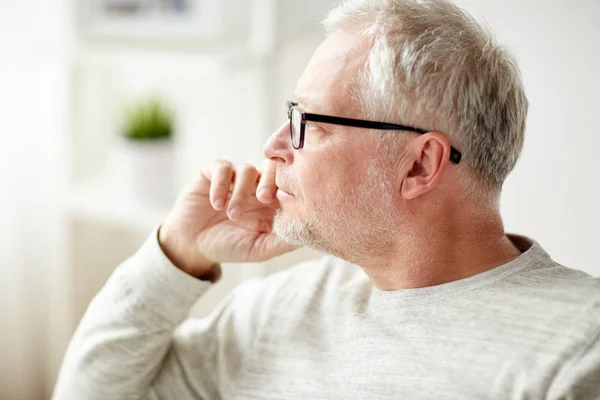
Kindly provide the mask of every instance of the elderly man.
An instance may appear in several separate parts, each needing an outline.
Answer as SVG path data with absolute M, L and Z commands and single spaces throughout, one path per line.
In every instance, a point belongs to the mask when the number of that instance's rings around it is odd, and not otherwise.
M 359 0 L 342 3 L 327 16 L 328 37 L 317 50 L 296 87 L 297 103 L 289 103 L 288 120 L 268 140 L 263 151 L 268 161 L 262 170 L 216 161 L 182 191 L 170 215 L 135 255 L 120 266 L 90 306 L 71 342 L 55 392 L 55 399 L 349 399 L 485 399 L 600 399 L 600 280 L 555 263 L 538 243 L 525 237 L 505 234 L 497 207 L 503 182 L 514 166 L 522 148 L 527 102 L 515 62 L 470 16 L 444 0 Z M 239 286 L 209 317 L 183 322 L 192 306 L 221 274 L 219 262 L 262 261 L 306 244 L 332 255 Z

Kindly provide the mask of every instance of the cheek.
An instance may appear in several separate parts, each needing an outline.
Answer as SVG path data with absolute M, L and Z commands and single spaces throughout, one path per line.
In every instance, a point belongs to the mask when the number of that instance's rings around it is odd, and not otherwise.
M 301 194 L 300 202 L 307 211 L 315 210 L 332 211 L 347 204 L 352 204 L 356 202 L 356 189 L 368 179 L 368 173 L 376 153 L 370 143 L 358 143 L 345 140 L 343 136 L 330 135 L 329 140 L 318 145 L 305 147 L 295 160 L 298 188 Z
M 326 211 L 330 210 L 334 211 L 343 205 L 342 203 L 347 202 L 353 194 L 353 188 L 357 179 L 356 163 L 349 163 L 344 160 L 330 156 L 326 157 L 313 158 L 310 163 L 305 163 L 298 171 L 298 181 L 302 195 L 301 201 L 305 209 L 309 211 Z
M 303 208 L 314 209 L 315 203 L 320 203 L 323 199 L 324 190 L 323 189 L 327 184 L 327 179 L 322 166 L 317 163 L 310 162 L 302 165 L 297 171 L 297 176 L 298 188 L 300 192 L 300 202 Z

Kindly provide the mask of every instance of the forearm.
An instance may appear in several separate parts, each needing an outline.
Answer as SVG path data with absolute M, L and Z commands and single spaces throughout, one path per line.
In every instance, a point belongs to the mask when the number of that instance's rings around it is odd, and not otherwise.
M 54 394 L 54 399 L 71 399 L 75 398 L 98 399 L 115 398 L 142 399 L 147 397 L 153 381 L 161 369 L 163 360 L 172 345 L 174 329 L 185 319 L 196 299 L 206 291 L 210 284 L 191 277 L 172 266 L 161 252 L 154 238 L 150 238 L 138 252 L 119 267 L 90 305 L 79 326 L 69 346 Z

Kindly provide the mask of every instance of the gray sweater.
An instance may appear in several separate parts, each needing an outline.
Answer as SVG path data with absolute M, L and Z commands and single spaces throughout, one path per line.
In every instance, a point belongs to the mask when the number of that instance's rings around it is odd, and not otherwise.
M 523 238 L 511 237 L 525 251 L 520 257 L 500 267 L 466 279 L 432 287 L 385 292 L 374 288 L 361 269 L 333 257 L 307 262 L 266 278 L 252 280 L 237 287 L 207 318 L 185 320 L 193 304 L 208 290 L 211 284 L 194 279 L 173 266 L 161 251 L 154 233 L 133 257 L 122 263 L 90 305 L 69 346 L 55 390 L 54 399 L 98 399 L 462 399 L 600 399 L 600 280 L 555 263 L 537 243 L 524 243 Z

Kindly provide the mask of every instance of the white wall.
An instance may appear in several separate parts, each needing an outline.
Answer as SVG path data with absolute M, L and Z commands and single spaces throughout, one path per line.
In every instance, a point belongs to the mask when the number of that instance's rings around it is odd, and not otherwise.
M 177 167 L 175 187 L 180 188 L 210 162 L 220 157 L 238 163 L 250 162 L 257 165 L 263 160 L 262 149 L 264 140 L 285 118 L 285 100 L 291 97 L 297 78 L 323 35 L 314 18 L 311 28 L 307 28 L 307 17 L 295 22 L 286 17 L 285 34 L 277 37 L 278 47 L 277 53 L 265 56 L 231 50 L 222 52 L 203 53 L 193 48 L 162 46 L 148 46 L 138 43 L 82 41 L 75 52 L 72 77 L 72 112 L 74 116 L 69 141 L 71 145 L 69 174 L 74 184 L 84 183 L 102 175 L 113 144 L 119 133 L 118 120 L 123 104 L 137 97 L 157 92 L 167 99 L 177 113 L 175 154 Z M 97 234 L 82 235 L 77 232 L 112 232 L 108 241 L 112 243 L 116 234 L 126 244 L 114 250 L 122 254 L 130 245 L 130 252 L 135 252 L 134 241 L 125 239 L 130 234 L 117 226 L 107 229 L 97 216 L 87 215 L 88 223 L 97 227 L 84 227 L 80 219 L 68 235 L 74 239 L 70 249 L 71 271 L 77 277 L 76 316 L 80 316 L 85 306 L 115 267 L 115 255 L 90 251 Z M 303 250 L 265 264 L 238 266 L 229 264 L 227 277 L 201 300 L 194 311 L 195 315 L 206 314 L 222 296 L 240 281 L 315 256 L 314 252 Z M 87 274 L 81 271 L 90 257 L 95 261 L 95 272 Z M 280 14 L 289 15 L 289 3 L 283 2 Z
M 502 213 L 507 231 L 529 236 L 536 240 L 560 263 L 600 276 L 600 263 L 595 253 L 595 245 L 600 239 L 597 226 L 600 226 L 600 166 L 597 161 L 600 151 L 600 130 L 598 93 L 600 93 L 600 27 L 597 22 L 600 18 L 600 1 L 588 0 L 571 1 L 563 0 L 542 1 L 536 0 L 457 0 L 458 4 L 487 22 L 496 33 L 499 41 L 515 53 L 522 72 L 530 105 L 524 150 L 517 166 L 506 182 L 502 199 Z M 316 32 L 312 35 L 300 35 L 289 41 L 293 51 L 282 51 L 277 97 L 279 102 L 292 95 L 295 82 L 322 37 Z
M 167 83 L 167 91 L 184 105 L 183 129 L 188 132 L 181 144 L 181 181 L 215 156 L 241 161 L 259 161 L 263 141 L 283 118 L 283 101 L 293 95 L 294 84 L 323 35 L 315 24 L 308 33 L 302 29 L 316 19 L 313 14 L 324 12 L 332 1 L 283 2 L 279 12 L 283 41 L 273 69 L 263 69 L 265 60 L 233 59 L 229 69 L 207 67 L 211 74 L 228 83 L 224 86 L 212 85 L 197 68 L 199 56 L 186 56 L 180 49 L 173 54 L 146 53 L 148 64 L 156 67 L 137 77 L 127 60 L 117 68 L 103 66 L 102 56 L 95 71 L 71 64 L 70 1 L 0 0 L 0 113 L 2 117 L 0 156 L 0 259 L 3 268 L 0 283 L 0 324 L 4 329 L 0 338 L 0 398 L 21 399 L 41 398 L 49 391 L 71 327 L 68 303 L 71 282 L 63 245 L 63 222 L 58 204 L 64 191 L 65 161 L 78 156 L 68 154 L 69 114 L 80 110 L 81 104 L 71 108 L 79 84 L 90 84 L 86 102 L 123 98 L 150 83 L 157 76 L 178 75 Z M 596 157 L 600 142 L 596 96 L 600 91 L 600 26 L 600 1 L 569 1 L 465 0 L 469 9 L 484 14 L 501 41 L 516 51 L 531 104 L 524 155 L 505 186 L 502 209 L 508 231 L 529 235 L 539 241 L 559 262 L 600 275 L 595 249 L 600 221 L 600 182 Z M 226 99 L 239 93 L 236 104 L 249 104 L 244 118 L 219 122 L 235 113 Z M 276 259 L 264 266 L 269 271 L 313 254 L 308 252 Z M 85 123 L 100 131 L 114 128 L 102 121 L 102 115 L 85 114 L 74 118 L 91 118 Z M 265 117 L 257 106 L 264 87 L 273 113 Z M 218 289 L 204 306 L 216 302 L 224 290 Z M 216 93 L 212 96 L 197 96 L 203 91 Z M 90 234 L 88 246 L 99 239 Z M 81 139 L 87 132 L 74 132 Z M 88 232 L 83 226 L 75 231 Z M 292 26 L 300 18 L 302 23 Z M 103 144 L 98 147 L 100 157 Z
M 14 1 L 0 0 L 0 113 L 2 117 L 0 156 L 0 218 L 2 225 L 0 232 L 0 324 L 2 331 L 0 338 L 0 399 L 41 399 L 49 389 L 45 371 L 48 365 L 60 357 L 48 341 L 51 334 L 62 329 L 64 303 L 59 301 L 67 286 L 59 267 L 61 240 L 56 194 L 62 190 L 61 182 L 64 148 L 63 133 L 66 126 L 67 74 L 65 55 L 68 45 L 66 38 L 67 20 L 61 0 L 51 3 L 36 0 Z
M 502 204 L 502 211 L 508 231 L 527 235 L 535 239 L 560 263 L 600 276 L 600 265 L 595 247 L 600 239 L 598 228 L 600 224 L 600 169 L 598 159 L 600 146 L 598 96 L 600 92 L 600 2 L 591 0 L 568 1 L 564 0 L 542 1 L 467 1 L 465 8 L 485 17 L 498 37 L 499 41 L 515 51 L 523 75 L 530 106 L 524 151 L 516 169 L 506 182 Z

